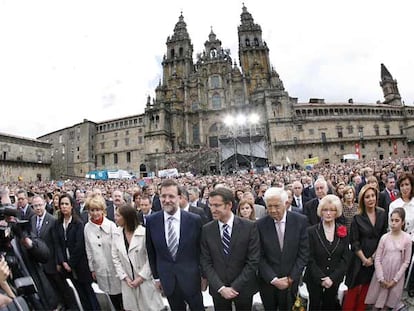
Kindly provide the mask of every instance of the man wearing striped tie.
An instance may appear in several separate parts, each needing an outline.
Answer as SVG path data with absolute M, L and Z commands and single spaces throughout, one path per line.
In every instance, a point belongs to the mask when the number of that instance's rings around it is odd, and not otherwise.
M 235 216 L 232 212 L 233 192 L 225 187 L 218 187 L 209 194 L 209 204 L 214 221 L 210 222 L 204 226 L 202 231 L 201 252 L 201 263 L 203 271 L 207 278 L 209 283 L 209 291 L 212 296 L 215 310 L 232 310 L 233 302 L 236 310 L 251 310 L 252 306 L 253 296 L 257 291 L 256 273 L 260 258 L 260 244 L 258 232 L 254 222 Z
M 180 209 L 179 204 L 180 199 L 178 185 L 173 179 L 165 179 L 161 185 L 160 196 L 162 211 L 153 213 L 146 219 L 146 243 L 149 262 L 156 286 L 167 297 L 171 310 L 186 310 L 187 305 L 192 310 L 204 310 L 201 288 L 200 253 L 200 246 L 201 228 L 202 224 L 200 216 Z

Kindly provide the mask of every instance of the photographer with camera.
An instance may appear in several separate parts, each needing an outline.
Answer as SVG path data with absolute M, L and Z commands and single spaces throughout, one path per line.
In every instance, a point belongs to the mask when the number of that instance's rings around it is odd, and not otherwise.
M 48 260 L 50 256 L 49 250 L 44 241 L 35 236 L 30 236 L 30 224 L 28 220 L 22 220 L 18 219 L 18 212 L 16 208 L 10 204 L 9 189 L 6 187 L 0 189 L 0 194 L 2 206 L 0 208 L 0 249 L 11 271 L 11 279 L 12 283 L 16 289 L 18 295 L 22 295 L 30 306 L 31 309 L 40 310 L 54 310 L 57 306 L 57 300 L 55 295 L 53 295 L 53 288 L 50 284 L 41 266 L 39 263 L 45 264 Z

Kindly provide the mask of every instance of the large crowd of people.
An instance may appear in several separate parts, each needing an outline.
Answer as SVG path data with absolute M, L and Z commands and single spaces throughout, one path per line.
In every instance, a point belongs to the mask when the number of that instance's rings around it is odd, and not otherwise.
M 93 288 L 93 282 L 108 296 L 115 310 L 163 310 L 165 296 L 171 310 L 204 310 L 203 291 L 208 290 L 216 310 L 251 310 L 255 293 L 259 293 L 265 310 L 290 310 L 296 305 L 299 286 L 307 285 L 309 310 L 365 310 L 370 305 L 374 310 L 403 309 L 402 292 L 406 286 L 409 295 L 414 297 L 414 277 L 409 273 L 414 239 L 414 157 L 383 160 L 355 161 L 336 164 L 325 164 L 303 169 L 296 166 L 288 166 L 259 173 L 255 172 L 228 175 L 186 176 L 171 178 L 143 178 L 139 180 L 90 180 L 84 179 L 41 182 L 20 181 L 0 185 L 2 216 L 0 222 L 0 248 L 2 255 L 0 262 L 0 303 L 3 308 L 19 295 L 29 295 L 18 290 L 19 282 L 14 282 L 19 276 L 31 276 L 37 290 L 28 301 L 29 308 L 47 310 L 76 310 L 80 307 L 77 296 L 84 310 L 102 310 Z M 340 284 L 345 284 L 348 288 L 343 299 L 338 295 Z M 4 234 L 11 227 L 12 237 Z M 19 264 L 14 264 L 10 257 L 16 257 Z

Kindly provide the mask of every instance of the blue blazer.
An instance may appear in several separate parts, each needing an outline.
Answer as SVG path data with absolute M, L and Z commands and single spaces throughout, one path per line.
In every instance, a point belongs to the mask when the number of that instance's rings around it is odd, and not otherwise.
M 164 212 L 163 211 L 151 214 L 146 220 L 146 244 L 149 261 L 151 269 L 154 279 L 160 279 L 165 296 L 170 296 L 173 292 L 177 282 L 182 290 L 189 295 L 195 294 L 201 291 L 200 249 L 200 243 L 202 223 L 199 215 L 180 210 L 181 215 L 179 244 L 175 261 L 172 257 L 169 251 L 165 237 Z

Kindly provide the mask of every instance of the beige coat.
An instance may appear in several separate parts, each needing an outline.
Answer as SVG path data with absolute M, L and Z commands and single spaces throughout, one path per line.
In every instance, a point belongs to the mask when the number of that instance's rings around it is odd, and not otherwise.
M 134 289 L 128 287 L 126 281 L 122 281 L 122 297 L 125 310 L 139 310 L 148 311 L 152 310 L 157 311 L 161 310 L 164 306 L 161 295 L 155 287 L 148 259 L 145 243 L 145 228 L 139 225 L 132 236 L 128 252 L 126 249 L 122 228 L 119 227 L 114 233 L 112 252 L 113 262 L 118 276 L 120 280 L 124 280 L 128 276 L 132 281 L 138 274 L 146 280 L 141 285 Z M 132 272 L 131 263 L 133 268 Z
M 116 276 L 116 271 L 112 259 L 112 239 L 113 233 L 116 229 L 116 224 L 105 217 L 103 222 L 100 227 L 90 221 L 86 224 L 84 229 L 85 245 L 88 261 L 90 271 L 96 273 L 96 278 L 99 288 L 103 291 L 111 295 L 121 294 L 121 282 Z

